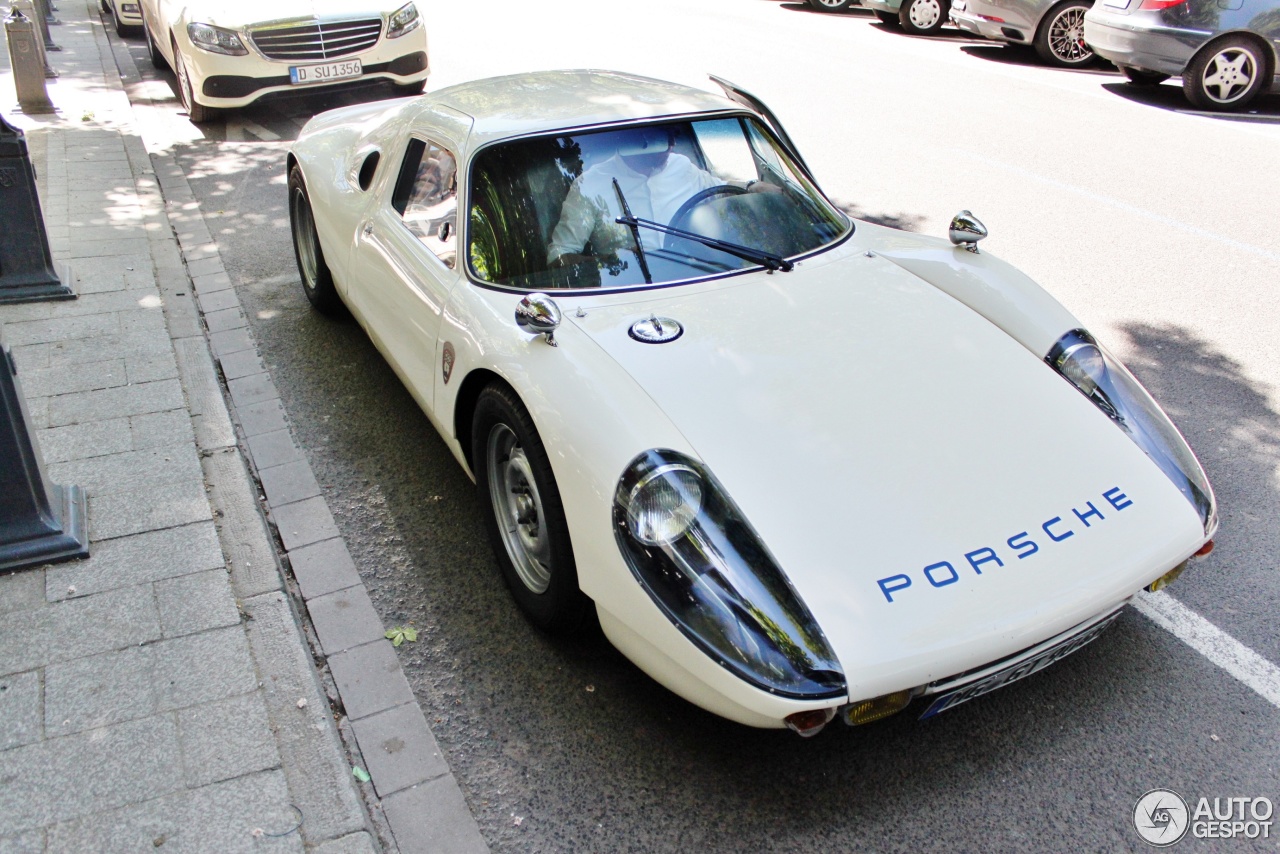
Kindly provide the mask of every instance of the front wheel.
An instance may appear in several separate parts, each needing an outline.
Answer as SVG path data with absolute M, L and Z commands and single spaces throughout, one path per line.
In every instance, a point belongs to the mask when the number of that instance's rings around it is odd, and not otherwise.
M 826 12 L 835 12 L 844 10 L 853 4 L 853 0 L 807 0 L 809 6 L 817 11 Z
M 1035 40 L 1035 50 L 1045 63 L 1059 67 L 1081 67 L 1093 62 L 1095 54 L 1083 38 L 1084 16 L 1093 3 L 1070 0 L 1053 8 L 1045 15 Z
M 1124 66 L 1120 69 L 1131 85 L 1140 86 L 1155 86 L 1169 79 L 1171 75 Z
M 1270 74 L 1263 52 L 1254 40 L 1241 36 L 1232 36 L 1209 45 L 1194 57 L 1183 75 L 1184 92 L 1189 101 L 1199 109 L 1230 111 L 1242 109 L 1260 94 Z
M 176 44 L 173 46 L 175 62 L 175 72 L 177 79 L 180 99 L 184 108 L 187 112 L 190 120 L 194 124 L 203 124 L 212 120 L 216 114 L 216 110 L 199 103 L 195 100 L 192 81 L 184 59 Z
M 485 388 L 478 398 L 471 432 L 472 458 L 479 497 L 485 509 L 485 521 L 503 577 L 518 606 L 535 626 L 552 633 L 569 633 L 583 626 L 590 602 L 579 590 L 575 563 L 561 499 L 546 452 L 530 415 L 512 389 L 496 382 Z
M 314 216 L 303 176 L 299 167 L 295 164 L 290 171 L 288 179 L 289 211 L 295 258 L 305 294 L 312 305 L 323 314 L 335 314 L 341 305 L 341 300 L 335 288 L 331 273 L 325 262 L 314 221 Z
M 946 22 L 950 7 L 950 0 L 905 0 L 899 10 L 898 20 L 903 29 L 908 33 L 918 35 L 931 35 L 937 33 Z

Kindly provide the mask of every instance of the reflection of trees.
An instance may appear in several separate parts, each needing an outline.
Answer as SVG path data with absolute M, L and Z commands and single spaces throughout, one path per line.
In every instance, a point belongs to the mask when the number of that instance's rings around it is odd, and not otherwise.
M 1258 15 L 1247 24 L 1248 28 L 1267 35 L 1272 38 L 1280 38 L 1280 7 L 1267 10 Z
M 547 260 L 547 239 L 572 178 L 582 172 L 581 152 L 577 143 L 568 137 L 532 139 L 493 147 L 482 153 L 475 163 L 470 209 L 471 235 L 470 258 L 476 272 L 489 281 L 504 282 L 545 271 Z
M 1217 3 L 1206 0 L 1196 0 L 1196 2 L 1185 2 L 1166 11 L 1167 19 L 1170 26 L 1204 30 L 1215 31 L 1219 29 L 1219 21 L 1222 10 Z

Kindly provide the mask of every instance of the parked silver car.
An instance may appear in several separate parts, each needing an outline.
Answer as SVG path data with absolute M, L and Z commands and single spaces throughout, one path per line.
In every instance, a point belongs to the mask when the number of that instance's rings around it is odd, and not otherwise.
M 1181 76 L 1185 95 L 1192 104 L 1203 110 L 1240 110 L 1268 89 L 1280 92 L 1280 0 L 1099 0 L 1085 16 L 1084 38 L 1097 54 L 1119 66 L 1133 85 L 1155 85 L 1174 76 Z
M 1033 45 L 1041 58 L 1049 64 L 1061 67 L 1079 67 L 1094 61 L 1094 52 L 1085 41 L 1083 28 L 1085 15 L 1093 4 L 1092 0 L 953 0 L 949 16 L 952 23 L 960 29 L 997 41 Z

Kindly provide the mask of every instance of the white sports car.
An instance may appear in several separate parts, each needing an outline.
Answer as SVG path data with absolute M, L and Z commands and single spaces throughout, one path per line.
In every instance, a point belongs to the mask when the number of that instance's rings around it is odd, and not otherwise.
M 517 603 L 536 626 L 567 631 L 594 613 L 610 641 L 661 684 L 707 710 L 745 724 L 814 734 L 837 715 L 852 725 L 886 717 L 924 696 L 928 716 L 1038 670 L 1094 639 L 1140 588 L 1159 588 L 1210 547 L 1218 521 L 1211 487 L 1184 439 L 1144 389 L 1066 310 L 1023 274 L 976 247 L 986 230 L 966 211 L 953 220 L 949 242 L 851 220 L 827 200 L 770 110 L 725 80 L 722 95 L 624 74 L 564 70 L 460 84 L 423 97 L 344 108 L 311 119 L 287 158 L 293 241 L 306 296 L 323 312 L 348 306 L 478 485 L 499 565 Z
M 171 67 L 177 79 L 179 96 L 193 124 L 209 121 L 218 109 L 243 107 L 266 95 L 329 86 L 384 81 L 398 88 L 402 94 L 422 93 L 429 73 L 426 34 L 415 2 L 398 0 L 287 0 L 264 5 L 250 0 L 221 0 L 214 2 L 175 0 L 141 0 L 141 20 L 151 63 L 158 68 Z

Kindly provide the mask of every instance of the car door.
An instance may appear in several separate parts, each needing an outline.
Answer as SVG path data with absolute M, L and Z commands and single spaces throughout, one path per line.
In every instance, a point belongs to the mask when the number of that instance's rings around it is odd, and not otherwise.
M 374 202 L 358 232 L 347 294 L 369 333 L 423 408 L 432 411 L 435 354 L 442 312 L 449 294 L 461 277 L 456 263 L 457 229 L 457 158 L 455 148 L 420 134 L 412 134 L 401 152 L 396 174 L 383 197 Z

